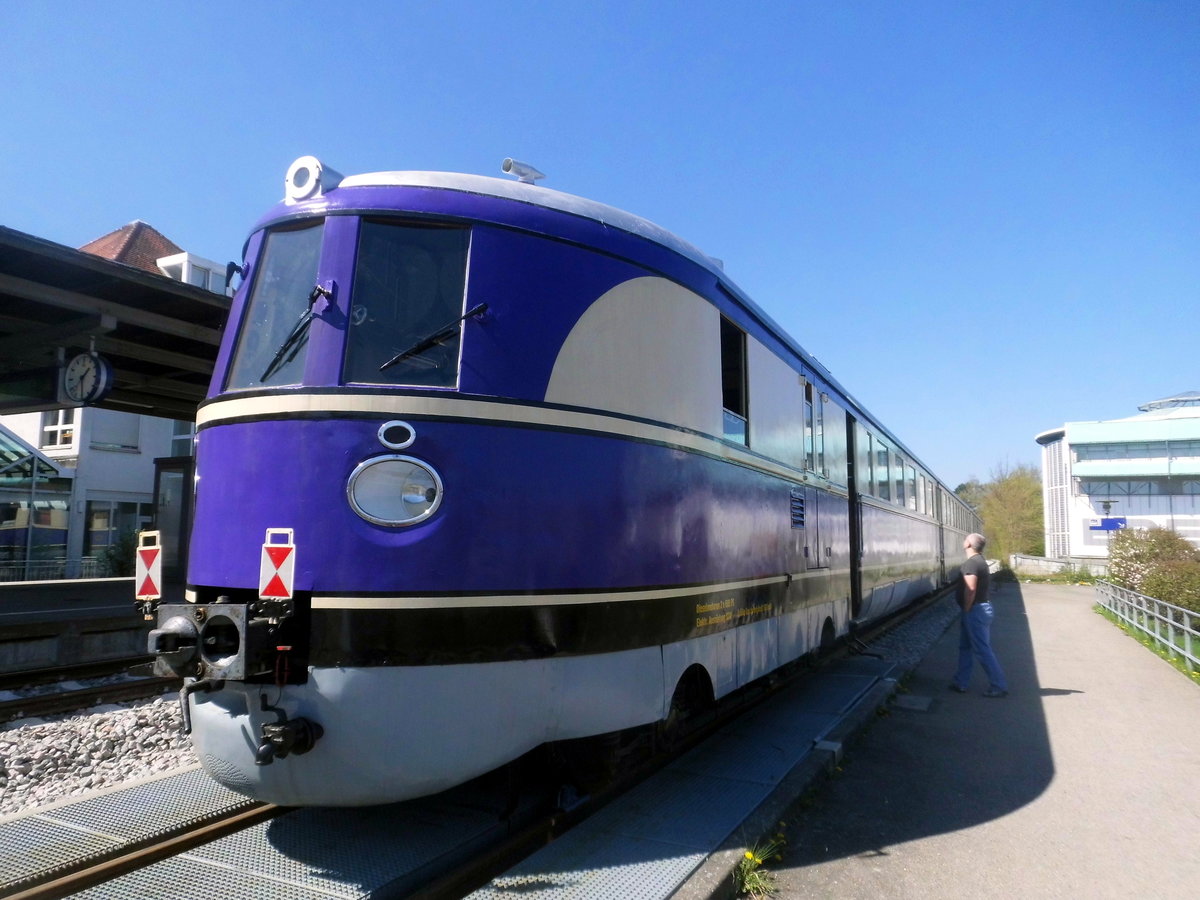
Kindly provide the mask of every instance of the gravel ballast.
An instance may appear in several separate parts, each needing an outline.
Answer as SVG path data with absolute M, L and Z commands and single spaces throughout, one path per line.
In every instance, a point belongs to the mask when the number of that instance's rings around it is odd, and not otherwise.
M 181 733 L 179 704 L 175 693 L 148 700 L 103 706 L 90 711 L 43 720 L 19 720 L 8 723 L 0 732 L 0 817 L 25 812 L 48 803 L 173 769 L 197 763 L 188 738 Z

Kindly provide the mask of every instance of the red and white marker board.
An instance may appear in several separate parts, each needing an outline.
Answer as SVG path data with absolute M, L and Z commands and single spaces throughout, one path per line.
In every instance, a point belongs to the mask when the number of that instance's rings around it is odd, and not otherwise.
M 159 531 L 143 531 L 138 534 L 138 546 L 136 552 L 135 581 L 136 589 L 136 599 L 140 601 L 152 601 L 162 599 L 162 550 Z
M 294 530 L 289 528 L 267 529 L 260 562 L 259 596 L 263 599 L 278 599 L 287 600 L 293 598 L 295 562 Z

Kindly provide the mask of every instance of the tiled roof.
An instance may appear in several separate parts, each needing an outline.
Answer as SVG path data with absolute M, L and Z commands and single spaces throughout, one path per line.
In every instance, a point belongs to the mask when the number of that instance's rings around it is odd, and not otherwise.
M 78 249 L 82 251 L 151 272 L 160 273 L 155 260 L 184 251 L 151 226 L 139 220 L 94 240 Z

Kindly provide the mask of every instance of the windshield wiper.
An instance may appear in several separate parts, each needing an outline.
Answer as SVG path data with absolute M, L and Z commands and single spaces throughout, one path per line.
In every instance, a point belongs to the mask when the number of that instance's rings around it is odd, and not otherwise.
M 315 301 L 320 296 L 331 296 L 330 291 L 320 285 L 316 285 L 310 293 L 307 307 L 279 348 L 259 380 L 264 383 L 273 374 L 295 358 L 305 341 L 312 321 Z
M 458 334 L 458 326 L 467 319 L 480 315 L 486 311 L 488 307 L 486 303 L 481 303 L 469 310 L 462 316 L 448 323 L 385 362 L 378 368 L 381 372 L 411 357 L 418 355 Z

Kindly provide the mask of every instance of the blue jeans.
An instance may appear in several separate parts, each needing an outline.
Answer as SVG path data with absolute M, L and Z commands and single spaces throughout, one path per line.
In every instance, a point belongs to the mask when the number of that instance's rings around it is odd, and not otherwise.
M 994 614 L 991 602 L 973 604 L 969 612 L 960 614 L 960 638 L 958 667 L 954 680 L 955 684 L 964 689 L 968 687 L 971 677 L 974 658 L 978 659 L 989 679 L 991 689 L 1008 691 L 1007 682 L 1003 671 L 990 645 L 990 629 Z

